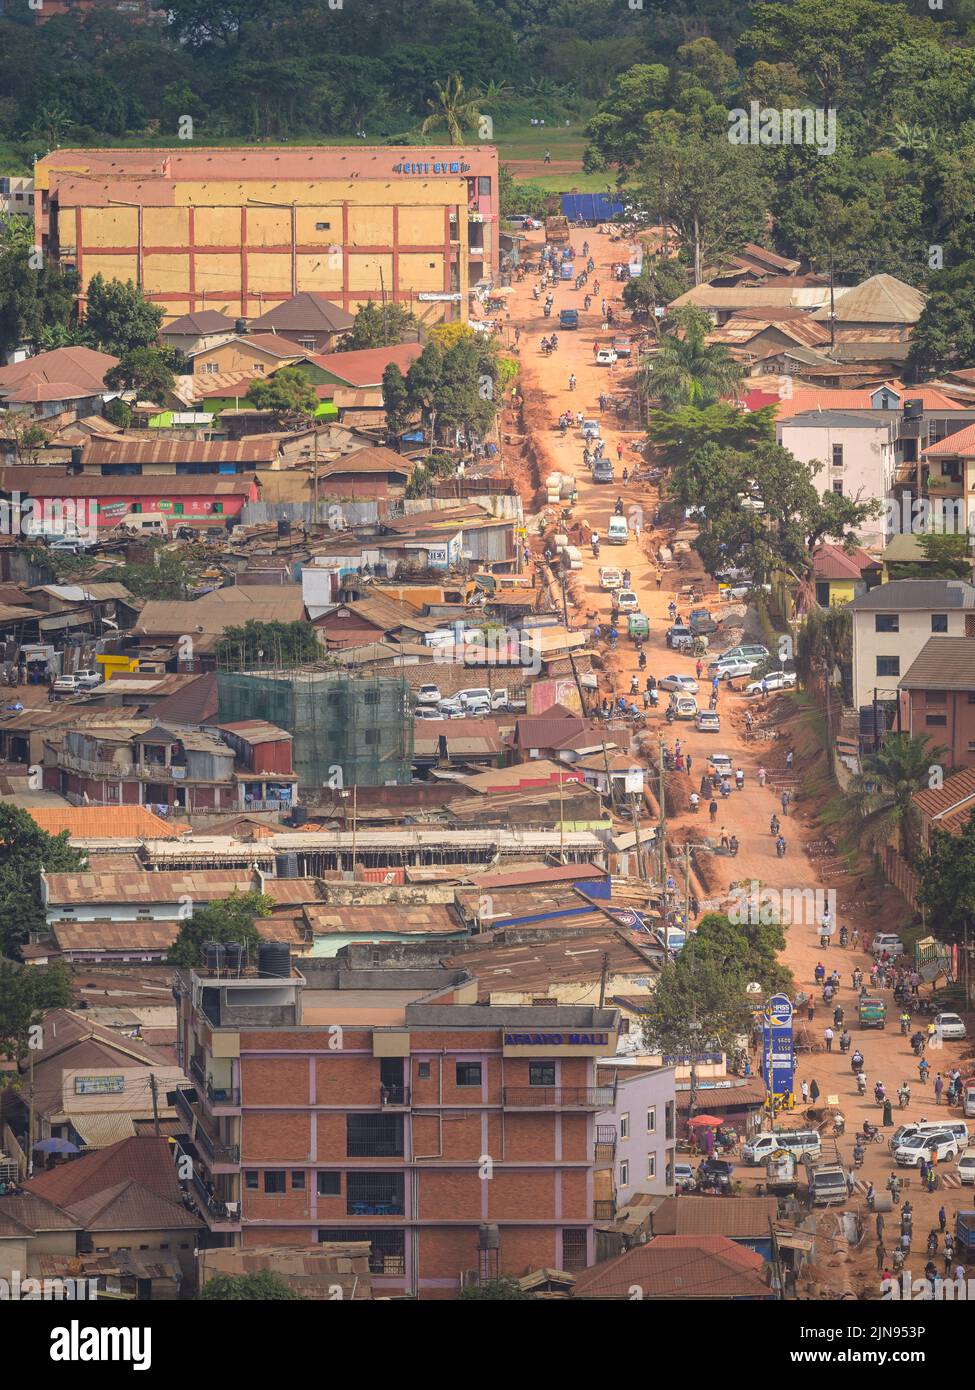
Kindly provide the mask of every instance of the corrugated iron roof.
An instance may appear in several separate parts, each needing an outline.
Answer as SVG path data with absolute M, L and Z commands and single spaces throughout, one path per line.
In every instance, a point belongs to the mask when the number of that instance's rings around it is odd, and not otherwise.
M 893 276 L 882 273 L 871 277 L 845 292 L 836 302 L 835 317 L 837 322 L 866 322 L 912 324 L 918 322 L 928 298 L 918 290 Z M 827 303 L 822 308 L 815 311 L 813 317 L 817 319 L 828 319 L 831 313 Z

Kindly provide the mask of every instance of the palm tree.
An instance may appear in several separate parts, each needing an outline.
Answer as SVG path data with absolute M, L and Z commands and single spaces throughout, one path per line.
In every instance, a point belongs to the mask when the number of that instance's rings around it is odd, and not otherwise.
M 731 393 L 745 375 L 745 368 L 733 359 L 724 344 L 707 344 L 706 339 L 711 326 L 710 317 L 693 307 L 676 311 L 670 316 L 656 353 L 642 364 L 636 379 L 636 390 L 644 399 L 657 399 L 665 410 L 690 405 L 702 408 L 715 403 L 723 396 Z
M 854 780 L 851 788 L 854 801 L 863 820 L 862 839 L 870 848 L 879 849 L 897 835 L 901 854 L 907 860 L 911 855 L 911 845 L 919 825 L 919 813 L 913 798 L 915 793 L 929 787 L 932 767 L 940 765 L 948 750 L 941 746 L 931 747 L 928 738 L 897 733 L 889 735 L 879 751 L 864 758 L 862 772 Z
M 464 144 L 464 129 L 476 131 L 480 123 L 482 99 L 476 94 L 467 91 L 460 76 L 456 73 L 449 75 L 445 83 L 434 82 L 436 99 L 427 102 L 431 114 L 425 118 L 421 126 L 421 133 L 425 134 L 431 129 L 441 126 L 446 128 L 451 144 Z

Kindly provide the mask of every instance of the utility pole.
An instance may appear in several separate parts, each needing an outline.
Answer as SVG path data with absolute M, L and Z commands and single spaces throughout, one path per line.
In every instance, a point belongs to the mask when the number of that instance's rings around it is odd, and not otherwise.
M 352 792 L 352 862 L 351 866 L 353 883 L 355 882 L 356 870 L 356 852 L 357 830 L 357 784 L 354 784 Z
M 313 453 L 314 461 L 313 486 L 314 508 L 313 522 L 317 526 L 319 519 L 319 434 L 317 425 L 314 430 L 314 449 Z
M 635 845 L 637 856 L 638 877 L 642 880 L 646 881 L 646 873 L 643 856 L 640 834 L 640 815 L 637 808 L 638 802 L 636 793 L 631 792 L 631 809 L 635 835 Z
M 152 1104 L 154 1131 L 156 1138 L 161 1136 L 158 1108 L 157 1082 L 154 1073 L 150 1072 L 149 1082 Z
M 666 821 L 664 771 L 664 740 L 661 734 L 658 745 L 659 773 L 658 795 L 659 799 L 659 821 L 658 826 L 661 891 L 664 896 L 664 904 L 666 908 Z
M 604 952 L 602 956 L 600 983 L 599 1006 L 600 1009 L 604 1008 L 606 987 L 608 971 L 609 957 L 608 952 Z
M 564 774 L 560 768 L 559 775 L 559 832 L 560 842 L 559 859 L 560 865 L 564 865 L 565 861 L 564 844 L 564 799 L 563 786 Z
M 28 1140 L 27 1169 L 28 1177 L 33 1177 L 33 1159 L 35 1135 L 35 1097 L 34 1074 L 34 1048 L 29 1048 L 28 1106 Z

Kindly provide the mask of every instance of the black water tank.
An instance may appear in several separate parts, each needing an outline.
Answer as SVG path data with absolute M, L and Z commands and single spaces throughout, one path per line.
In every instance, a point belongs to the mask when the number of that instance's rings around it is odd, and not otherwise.
M 294 851 L 275 855 L 277 877 L 284 879 L 295 879 L 299 877 L 298 866 L 298 855 Z
M 923 399 L 917 398 L 905 399 L 903 410 L 903 417 L 906 419 L 913 419 L 921 417 L 923 413 Z
M 288 819 L 291 827 L 298 827 L 306 823 L 308 819 L 308 813 L 307 808 L 295 805 L 292 809 Z
M 247 962 L 247 954 L 246 947 L 240 942 L 233 941 L 225 943 L 225 957 L 227 973 L 233 975 L 239 975 L 245 967 Z
M 235 320 L 234 331 L 236 335 L 245 335 L 247 331 L 247 320 L 244 318 L 238 318 Z
M 258 971 L 263 976 L 272 976 L 287 979 L 291 977 L 291 954 L 290 947 L 286 942 L 268 941 L 260 944 L 258 951 Z
M 223 970 L 226 960 L 226 949 L 223 943 L 211 941 L 203 943 L 202 949 L 204 969 L 212 970 Z
M 277 534 L 279 538 L 289 537 L 291 533 L 291 522 L 287 519 L 279 519 L 277 522 Z
M 70 456 L 70 473 L 80 473 L 83 469 L 83 448 L 79 446 L 71 447 Z
M 481 1224 L 479 1228 L 478 1246 L 481 1251 L 496 1250 L 500 1248 L 500 1233 L 499 1226 L 495 1224 Z

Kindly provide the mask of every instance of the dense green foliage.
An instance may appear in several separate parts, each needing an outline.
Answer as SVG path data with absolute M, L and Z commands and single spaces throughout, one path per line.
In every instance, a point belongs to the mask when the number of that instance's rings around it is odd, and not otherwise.
M 249 388 L 246 398 L 247 402 L 257 409 L 273 411 L 277 425 L 294 428 L 306 425 L 313 416 L 319 402 L 314 389 L 299 367 L 280 367 L 269 380 L 255 379 Z
M 255 925 L 255 919 L 269 916 L 273 905 L 272 899 L 258 892 L 234 893 L 225 900 L 206 903 L 192 909 L 191 913 L 181 924 L 177 938 L 167 956 L 171 964 L 190 967 L 200 964 L 203 942 L 239 942 L 247 948 L 248 958 L 252 963 L 256 962 L 261 937 Z
M 8 1056 L 19 1059 L 28 1051 L 31 1027 L 42 1019 L 44 1012 L 49 1009 L 70 1006 L 72 1002 L 71 974 L 61 961 L 45 967 L 35 966 L 23 967 L 6 960 L 0 960 L 0 1056 Z
M 269 1271 L 258 1271 L 237 1276 L 220 1274 L 209 1280 L 199 1294 L 199 1299 L 205 1301 L 302 1301 L 302 1295 L 295 1291 L 280 1277 Z
M 81 868 L 81 856 L 69 846 L 67 833 L 52 836 L 43 831 L 27 813 L 7 803 L 0 802 L 0 954 L 12 955 L 18 946 L 28 940 L 30 932 L 43 930 L 46 920 L 40 894 L 40 871 L 67 872 Z
M 975 813 L 959 833 L 955 835 L 936 830 L 931 834 L 929 851 L 918 855 L 914 866 L 920 877 L 919 902 L 926 910 L 930 928 L 939 940 L 957 943 L 972 939 L 972 930 L 975 925 Z
M 290 623 L 257 621 L 252 619 L 241 626 L 226 628 L 218 646 L 218 659 L 236 668 L 253 664 L 258 665 L 290 666 L 318 659 L 323 655 L 313 624 L 306 620 L 298 620 Z

